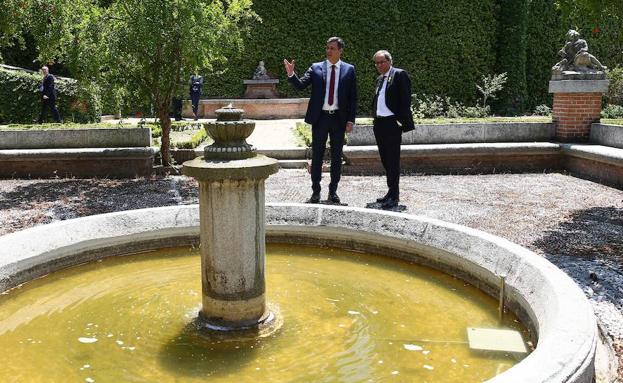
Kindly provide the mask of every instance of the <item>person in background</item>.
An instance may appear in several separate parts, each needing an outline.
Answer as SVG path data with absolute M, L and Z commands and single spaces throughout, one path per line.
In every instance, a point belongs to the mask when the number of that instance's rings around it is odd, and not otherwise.
M 192 104 L 192 108 L 194 116 L 194 120 L 198 120 L 198 111 L 199 101 L 202 91 L 203 84 L 204 82 L 203 77 L 199 75 L 195 72 L 190 78 L 190 87 L 189 92 Z
M 43 77 L 42 82 L 39 88 L 39 92 L 41 93 L 41 111 L 37 122 L 40 124 L 47 121 L 48 113 L 49 108 L 52 112 L 53 118 L 56 123 L 60 123 L 61 120 L 59 112 L 55 104 L 57 97 L 55 86 L 55 77 L 49 73 L 49 68 L 46 66 L 42 66 L 41 71 Z

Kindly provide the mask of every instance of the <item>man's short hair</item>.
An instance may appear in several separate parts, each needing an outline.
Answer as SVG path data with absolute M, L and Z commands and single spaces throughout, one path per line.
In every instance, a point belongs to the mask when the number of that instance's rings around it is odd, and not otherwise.
M 345 46 L 343 39 L 339 37 L 334 36 L 329 38 L 326 43 L 329 44 L 335 42 L 336 42 L 339 49 L 343 49 Z
M 373 59 L 378 55 L 383 55 L 387 61 L 388 60 L 391 63 L 393 63 L 393 59 L 391 54 L 386 50 L 379 50 L 374 54 Z

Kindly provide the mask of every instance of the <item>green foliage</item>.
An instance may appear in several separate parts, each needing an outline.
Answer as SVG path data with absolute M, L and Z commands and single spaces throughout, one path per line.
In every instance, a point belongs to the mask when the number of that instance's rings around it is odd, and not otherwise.
M 619 105 L 608 104 L 605 108 L 604 107 L 601 113 L 601 118 L 610 119 L 619 119 L 623 118 L 623 106 Z
M 550 107 L 548 105 L 542 104 L 536 107 L 533 114 L 539 116 L 550 116 L 552 111 Z
M 482 95 L 483 104 L 482 107 L 485 108 L 487 107 L 487 101 L 489 98 L 494 99 L 496 98 L 496 93 L 503 89 L 504 85 L 507 80 L 507 76 L 506 72 L 501 74 L 493 75 L 483 75 L 481 79 L 482 83 L 482 87 L 480 84 L 476 84 L 476 88 Z
M 0 123 L 4 124 L 13 123 L 30 123 L 37 119 L 41 108 L 41 96 L 38 90 L 42 80 L 41 76 L 33 73 L 0 68 Z M 101 116 L 99 94 L 99 89 L 95 84 L 80 85 L 76 80 L 56 78 L 55 85 L 58 94 L 57 105 L 62 119 L 66 121 L 83 122 L 91 122 L 98 121 Z
M 619 66 L 615 68 L 607 71 L 607 77 L 610 82 L 608 91 L 607 95 L 607 99 L 610 104 L 623 105 L 623 66 Z
M 395 65 L 408 71 L 411 77 L 414 93 L 443 94 L 466 103 L 472 103 L 477 97 L 475 90 L 464 85 L 474 83 L 484 73 L 492 73 L 495 62 L 495 0 L 440 0 L 433 7 L 427 2 L 404 0 L 381 2 L 370 0 L 348 1 L 318 0 L 311 5 L 307 0 L 295 0 L 285 5 L 281 0 L 262 0 L 254 3 L 254 10 L 263 20 L 244 40 L 244 53 L 240 58 L 231 60 L 225 65 L 218 65 L 216 75 L 207 75 L 203 93 L 210 97 L 240 97 L 245 90 L 241 80 L 250 78 L 259 61 L 264 59 L 267 71 L 279 78 L 278 90 L 284 97 L 307 97 L 310 90 L 299 92 L 289 84 L 282 64 L 283 58 L 296 59 L 295 71 L 301 75 L 311 63 L 325 60 L 324 44 L 331 35 L 341 36 L 346 44 L 343 59 L 356 67 L 359 93 L 358 114 L 370 114 L 377 73 L 372 62 L 372 56 L 378 49 L 387 49 L 392 53 Z
M 482 106 L 477 105 L 473 106 L 466 106 L 457 101 L 452 101 L 451 97 L 446 97 L 422 95 L 412 94 L 412 112 L 415 120 L 442 118 L 481 118 L 490 115 L 490 108 L 488 105 Z
M 521 114 L 524 110 L 527 97 L 526 57 L 527 47 L 527 32 L 529 12 L 529 0 L 498 0 L 499 7 L 499 20 L 497 42 L 497 58 L 496 73 L 508 73 L 508 86 L 502 91 L 494 109 L 498 112 L 507 115 Z
M 296 138 L 297 142 L 300 146 L 307 147 L 311 147 L 312 137 L 311 125 L 303 122 L 297 122 L 295 126 L 294 131 Z
M 136 128 L 136 125 L 128 124 L 117 124 L 95 123 L 91 124 L 69 123 L 47 123 L 43 124 L 10 124 L 3 128 L 3 130 L 32 130 L 65 129 L 69 130 L 76 129 L 103 129 Z
M 198 129 L 188 140 L 180 141 L 173 141 L 172 144 L 173 147 L 179 149 L 193 149 L 197 147 L 202 143 L 208 138 L 207 132 L 203 129 Z

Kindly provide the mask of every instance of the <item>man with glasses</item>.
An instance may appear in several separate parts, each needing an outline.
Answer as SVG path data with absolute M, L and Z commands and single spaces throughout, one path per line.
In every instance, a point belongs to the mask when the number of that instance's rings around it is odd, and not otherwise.
M 342 150 L 345 132 L 351 133 L 355 119 L 357 98 L 356 78 L 354 66 L 345 62 L 341 61 L 344 45 L 343 39 L 337 37 L 332 37 L 327 40 L 325 51 L 327 60 L 312 64 L 302 77 L 298 77 L 294 71 L 295 61 L 290 62 L 284 58 L 284 66 L 287 73 L 289 82 L 297 89 L 302 90 L 311 84 L 312 91 L 304 121 L 312 125 L 312 163 L 311 168 L 312 194 L 309 203 L 318 203 L 320 200 L 322 163 L 327 140 L 330 136 L 331 156 L 331 181 L 329 185 L 328 201 L 332 203 L 340 203 L 340 199 L 337 194 L 337 189 L 341 174 Z
M 383 209 L 392 209 L 398 207 L 399 197 L 400 155 L 402 133 L 415 129 L 411 109 L 411 81 L 406 71 L 392 66 L 392 56 L 387 50 L 379 50 L 373 57 L 375 66 L 379 74 L 373 103 L 374 125 L 373 129 L 383 167 L 386 173 L 388 191 L 384 196 L 377 199 Z

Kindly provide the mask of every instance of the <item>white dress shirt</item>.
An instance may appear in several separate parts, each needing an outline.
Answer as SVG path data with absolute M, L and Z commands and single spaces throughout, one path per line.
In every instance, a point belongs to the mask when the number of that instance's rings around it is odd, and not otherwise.
M 339 109 L 338 91 L 340 74 L 341 60 L 337 60 L 336 64 L 332 64 L 329 60 L 326 60 L 327 70 L 324 102 L 322 109 L 326 111 Z M 328 104 L 330 84 L 331 75 L 332 69 L 332 65 L 335 65 L 335 79 L 333 99 L 333 105 Z
M 378 94 L 376 116 L 380 117 L 384 117 L 393 116 L 394 114 L 387 106 L 385 100 L 385 93 L 388 81 L 389 74 L 392 68 L 391 66 L 388 71 L 383 75 L 383 82 Z

